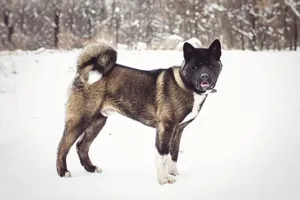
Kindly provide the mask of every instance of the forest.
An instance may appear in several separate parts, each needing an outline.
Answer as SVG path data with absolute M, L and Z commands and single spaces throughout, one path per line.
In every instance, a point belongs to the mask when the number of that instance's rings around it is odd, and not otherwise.
M 217 38 L 221 40 L 224 49 L 233 49 L 257 51 L 266 50 L 295 50 L 299 47 L 300 25 L 300 0 L 0 0 L 0 50 L 13 50 L 17 49 L 28 50 L 34 50 L 39 48 L 62 49 L 80 48 L 88 43 L 98 41 L 104 41 L 116 47 L 125 46 L 129 49 L 135 49 L 138 43 L 143 42 L 148 50 L 164 49 L 161 44 L 168 38 L 175 35 L 184 40 L 195 38 L 199 39 L 204 46 L 208 45 L 213 39 Z

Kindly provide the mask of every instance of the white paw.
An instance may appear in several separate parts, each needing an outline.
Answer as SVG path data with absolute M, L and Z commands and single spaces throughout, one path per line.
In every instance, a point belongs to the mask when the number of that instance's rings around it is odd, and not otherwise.
M 177 181 L 176 180 L 176 179 L 170 176 L 166 176 L 168 177 L 159 178 L 158 180 L 161 185 L 168 184 L 172 184 Z
M 170 159 L 168 164 L 168 168 L 169 174 L 170 174 L 175 176 L 180 174 L 178 171 L 177 167 L 177 163 L 173 161 Z
M 64 177 L 66 178 L 70 178 L 71 177 L 71 173 L 67 171 L 66 173 L 65 171 Z
M 168 165 L 170 162 L 170 155 L 161 155 L 157 154 L 156 161 L 156 165 L 158 181 L 161 185 L 166 184 L 172 184 L 177 180 L 171 176 L 169 176 L 168 169 Z
M 169 174 L 172 175 L 176 176 L 179 175 L 180 175 L 180 174 L 177 169 L 175 170 L 169 170 Z
M 96 168 L 94 172 L 95 173 L 101 173 L 102 171 L 102 169 L 96 166 Z

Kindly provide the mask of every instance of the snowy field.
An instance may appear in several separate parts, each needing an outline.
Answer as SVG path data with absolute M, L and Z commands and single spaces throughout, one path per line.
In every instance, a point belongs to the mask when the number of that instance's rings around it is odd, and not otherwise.
M 104 170 L 100 175 L 86 172 L 80 164 L 74 145 L 68 157 L 68 167 L 73 177 L 68 179 L 57 177 L 55 163 L 57 146 L 63 131 L 64 113 L 64 104 L 66 100 L 66 90 L 74 74 L 74 65 L 78 51 L 62 51 L 47 50 L 34 52 L 12 52 L 0 53 L 0 175 L 0 195 L 2 200 L 31 200 L 36 199 L 51 200 L 55 199 L 86 200 L 112 200 L 123 199 L 140 200 L 144 199 L 199 200 L 300 200 L 300 52 L 258 52 L 224 51 L 222 59 L 224 67 L 216 88 L 218 92 L 209 96 L 201 112 L 193 123 L 186 128 L 183 136 L 178 165 L 181 174 L 173 185 L 159 185 L 156 178 L 154 144 L 155 130 L 116 114 L 112 115 L 101 133 L 91 147 L 90 155 L 93 162 Z M 163 68 L 183 62 L 181 52 L 145 51 L 137 52 L 121 51 L 117 62 L 142 69 Z

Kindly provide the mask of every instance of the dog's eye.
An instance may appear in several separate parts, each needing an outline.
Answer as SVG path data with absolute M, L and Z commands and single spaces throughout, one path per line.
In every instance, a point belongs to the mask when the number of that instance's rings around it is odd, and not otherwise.
M 194 65 L 193 64 L 192 69 L 197 69 L 198 67 Z

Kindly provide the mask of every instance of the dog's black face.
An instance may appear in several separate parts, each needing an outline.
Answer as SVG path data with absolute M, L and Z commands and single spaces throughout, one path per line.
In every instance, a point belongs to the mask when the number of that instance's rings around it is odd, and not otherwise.
M 220 73 L 222 68 L 222 65 L 220 60 L 221 54 L 221 46 L 220 41 L 216 39 L 210 46 L 209 48 L 195 48 L 190 44 L 186 42 L 183 47 L 183 51 L 184 55 L 185 63 L 182 69 L 182 75 L 185 82 L 191 89 L 198 93 L 204 93 L 207 91 L 212 90 L 215 86 Z

